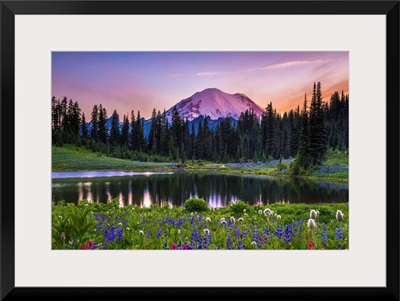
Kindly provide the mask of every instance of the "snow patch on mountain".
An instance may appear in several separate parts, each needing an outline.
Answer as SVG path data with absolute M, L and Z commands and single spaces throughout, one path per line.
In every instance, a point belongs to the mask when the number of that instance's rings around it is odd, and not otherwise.
M 209 88 L 194 94 L 188 98 L 181 100 L 176 106 L 180 116 L 184 119 L 188 119 L 190 121 L 199 117 L 200 116 L 210 116 L 211 120 L 216 120 L 220 118 L 230 117 L 238 121 L 241 113 L 247 110 L 253 110 L 256 115 L 261 116 L 264 111 L 264 109 L 253 102 L 249 97 L 242 93 L 230 94 L 224 92 L 216 88 Z M 168 120 L 171 120 L 173 108 L 172 106 L 166 113 Z

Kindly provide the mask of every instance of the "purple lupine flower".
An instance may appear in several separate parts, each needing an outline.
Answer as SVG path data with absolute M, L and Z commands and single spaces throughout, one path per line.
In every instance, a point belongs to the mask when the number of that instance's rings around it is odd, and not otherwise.
M 343 234 L 341 230 L 342 229 L 336 228 L 335 231 L 335 238 L 339 240 L 343 239 Z
M 162 232 L 162 228 L 159 228 L 156 234 L 156 237 L 159 239 L 161 236 Z
M 109 241 L 112 242 L 115 240 L 116 236 L 116 230 L 115 226 L 112 226 L 112 227 L 109 233 Z
M 123 232 L 123 228 L 120 228 L 118 232 L 118 240 L 120 244 L 122 241 Z
M 255 242 L 256 242 L 257 245 L 258 242 L 258 237 L 259 239 L 258 234 L 258 227 L 256 226 L 254 226 L 252 241 Z
M 146 239 L 149 239 L 150 235 L 150 230 L 149 228 L 146 232 Z
M 281 238 L 283 234 L 282 227 L 279 225 L 276 230 L 274 234 L 276 236 L 280 239 Z
M 107 241 L 109 237 L 109 234 L 108 227 L 106 227 L 104 233 L 104 241 Z
M 291 241 L 291 225 L 287 225 L 285 227 L 284 236 L 284 240 L 287 244 L 288 243 Z
M 208 247 L 211 242 L 212 237 L 210 232 L 206 234 L 206 247 L 208 250 Z
M 326 245 L 328 237 L 328 235 L 325 223 L 323 223 L 322 226 L 323 231 L 322 232 L 322 242 L 325 246 Z
M 236 229 L 235 234 L 235 239 L 239 239 L 240 235 L 240 228 L 239 225 Z
M 231 238 L 232 237 L 228 236 L 227 241 L 227 246 L 228 250 L 231 250 L 232 249 L 231 244 Z

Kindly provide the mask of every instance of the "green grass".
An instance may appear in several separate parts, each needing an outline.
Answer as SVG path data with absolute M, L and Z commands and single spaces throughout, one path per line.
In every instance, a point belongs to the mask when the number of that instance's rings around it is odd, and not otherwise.
M 323 179 L 329 181 L 329 180 L 344 181 L 348 181 L 348 176 L 349 178 L 348 171 L 349 157 L 348 152 L 344 152 L 338 151 L 328 150 L 327 155 L 326 161 L 323 163 L 323 167 L 327 169 L 334 169 L 339 167 L 339 170 L 334 172 L 318 173 L 314 171 L 308 177 L 312 179 Z
M 323 163 L 329 165 L 340 164 L 349 164 L 349 156 L 348 152 L 338 151 L 334 151 L 330 149 L 327 153 L 327 160 Z
M 170 249 L 205 249 L 209 250 L 222 249 L 272 250 L 303 249 L 316 249 L 320 250 L 331 249 L 347 249 L 349 241 L 348 232 L 348 203 L 334 204 L 273 204 L 266 206 L 251 206 L 247 204 L 232 204 L 227 207 L 201 212 L 192 212 L 180 207 L 171 208 L 167 203 L 160 207 L 152 205 L 149 209 L 131 205 L 120 208 L 117 198 L 106 204 L 92 203 L 85 201 L 80 201 L 77 205 L 60 203 L 52 206 L 52 249 L 81 249 L 96 246 L 96 250 L 103 249 L 145 249 L 149 250 Z M 306 227 L 312 209 L 320 211 L 315 220 L 317 227 L 313 230 Z M 339 222 L 335 216 L 338 209 L 344 213 L 344 220 Z M 273 211 L 273 215 L 268 215 L 263 211 L 267 208 Z M 326 228 L 326 240 L 322 237 Z
M 151 170 L 168 169 L 172 165 L 165 163 L 141 162 L 108 157 L 103 154 L 94 152 L 84 147 L 79 147 L 72 145 L 65 145 L 61 147 L 52 146 L 52 171 L 67 171 L 90 170 L 127 170 L 146 171 Z
M 143 162 L 113 158 L 100 153 L 96 153 L 84 147 L 79 147 L 72 145 L 65 145 L 61 147 L 52 146 L 52 171 L 101 170 L 158 171 L 173 171 L 178 164 L 176 163 L 169 163 Z M 255 164 L 250 166 L 229 167 L 229 164 L 217 163 L 207 161 L 187 160 L 184 165 L 187 170 L 192 171 L 214 171 L 238 174 L 252 174 L 270 176 L 289 177 L 288 173 L 282 173 L 279 169 L 277 164 L 259 165 Z M 301 177 L 306 178 L 330 182 L 339 182 L 348 181 L 348 153 L 329 150 L 324 165 L 328 168 L 339 165 L 347 169 L 332 173 L 318 173 L 314 171 L 309 174 Z

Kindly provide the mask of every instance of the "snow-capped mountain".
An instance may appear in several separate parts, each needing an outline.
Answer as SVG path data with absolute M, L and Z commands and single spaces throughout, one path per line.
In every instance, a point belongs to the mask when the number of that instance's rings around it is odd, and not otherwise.
M 209 116 L 211 120 L 216 120 L 220 118 L 230 117 L 238 121 L 241 113 L 252 109 L 256 115 L 261 116 L 264 111 L 264 109 L 256 104 L 247 96 L 241 93 L 231 94 L 226 93 L 216 88 L 209 88 L 194 94 L 188 98 L 181 100 L 176 106 L 180 116 L 184 119 L 188 118 L 189 121 L 193 120 L 201 116 Z M 173 108 L 172 106 L 166 113 L 169 120 L 171 119 Z
M 194 94 L 188 98 L 182 100 L 175 105 L 181 118 L 189 120 L 189 130 L 193 129 L 191 125 L 194 122 L 196 134 L 200 122 L 204 123 L 204 118 L 208 119 L 209 128 L 214 129 L 226 117 L 230 117 L 232 124 L 236 124 L 241 114 L 248 110 L 253 110 L 256 115 L 261 116 L 265 110 L 252 101 L 249 97 L 242 93 L 230 94 L 224 92 L 216 88 L 209 88 Z M 145 137 L 148 136 L 151 126 L 152 121 L 151 118 L 146 120 L 142 117 Z M 174 106 L 165 112 L 170 124 L 171 123 L 172 113 Z M 110 116 L 106 122 L 106 130 L 110 132 L 112 116 Z M 86 123 L 87 129 L 90 133 L 92 123 L 91 121 Z M 123 124 L 121 120 L 119 126 L 121 131 Z

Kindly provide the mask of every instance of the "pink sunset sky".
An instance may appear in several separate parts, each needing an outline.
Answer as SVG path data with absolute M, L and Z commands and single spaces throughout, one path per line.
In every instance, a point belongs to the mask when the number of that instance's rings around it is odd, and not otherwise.
M 78 102 L 89 122 L 93 105 L 102 103 L 110 117 L 115 108 L 122 119 L 122 115 L 132 111 L 140 111 L 142 117 L 149 118 L 153 109 L 162 111 L 169 108 L 181 100 L 207 88 L 217 88 L 227 93 L 244 93 L 260 106 L 265 108 L 269 102 L 281 113 L 302 105 L 306 92 L 310 101 L 313 82 L 321 81 L 324 102 L 328 101 L 334 91 L 348 93 L 349 85 L 349 59 L 348 52 L 340 52 L 52 52 L 52 95 L 59 99 L 66 97 Z

